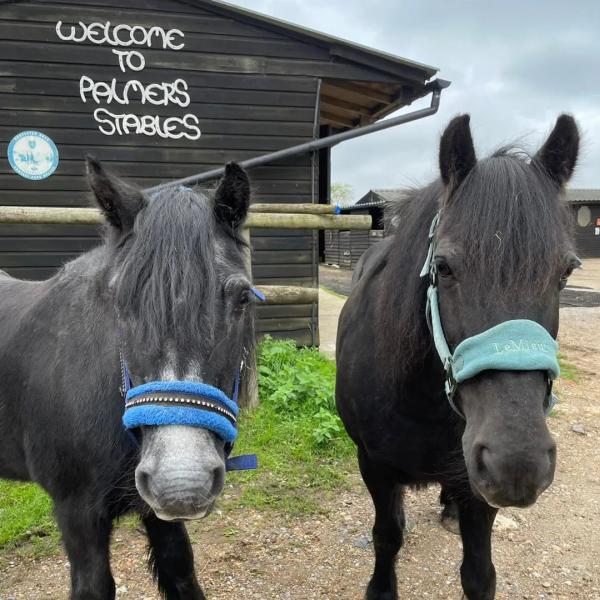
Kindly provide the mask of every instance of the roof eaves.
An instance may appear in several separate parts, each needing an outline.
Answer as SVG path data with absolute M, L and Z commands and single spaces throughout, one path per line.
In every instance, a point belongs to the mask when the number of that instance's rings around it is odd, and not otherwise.
M 574 204 L 587 204 L 585 203 L 593 204 L 600 203 L 600 189 L 567 189 L 566 194 L 567 202 Z

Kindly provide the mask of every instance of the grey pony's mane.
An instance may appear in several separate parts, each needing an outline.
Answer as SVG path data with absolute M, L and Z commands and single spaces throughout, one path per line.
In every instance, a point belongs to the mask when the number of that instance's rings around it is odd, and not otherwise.
M 151 346 L 158 348 L 175 335 L 184 338 L 173 340 L 177 344 L 185 344 L 190 339 L 212 339 L 214 318 L 212 312 L 213 302 L 203 302 L 216 294 L 217 278 L 215 255 L 217 246 L 216 227 L 212 201 L 205 195 L 197 193 L 187 188 L 180 187 L 163 191 L 154 196 L 137 218 L 130 239 L 124 241 L 116 302 L 123 312 L 123 316 L 134 315 L 144 329 L 142 334 Z M 186 302 L 190 298 L 194 298 L 194 303 Z

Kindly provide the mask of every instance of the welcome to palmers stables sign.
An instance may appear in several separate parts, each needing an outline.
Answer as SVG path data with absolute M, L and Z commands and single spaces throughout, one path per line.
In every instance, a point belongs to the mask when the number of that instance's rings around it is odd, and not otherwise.
M 92 111 L 100 132 L 108 136 L 135 134 L 172 139 L 185 138 L 196 141 L 201 135 L 198 118 L 190 112 L 181 117 L 172 116 L 166 117 L 151 114 L 139 115 L 129 113 L 119 107 L 126 107 L 132 102 L 138 102 L 147 107 L 172 105 L 186 108 L 191 102 L 187 81 L 179 78 L 174 81 L 144 84 L 135 78 L 120 83 L 114 77 L 109 81 L 96 81 L 84 73 L 79 80 L 80 99 L 86 104 L 99 105 Z M 141 72 L 146 66 L 144 55 L 134 48 L 159 48 L 166 51 L 181 51 L 184 47 L 184 33 L 178 29 L 167 30 L 158 26 L 146 27 L 138 25 L 119 24 L 113 25 L 109 21 L 86 24 L 68 25 L 59 20 L 56 25 L 57 36 L 63 41 L 77 43 L 88 43 L 110 46 L 115 59 L 115 65 L 123 73 Z

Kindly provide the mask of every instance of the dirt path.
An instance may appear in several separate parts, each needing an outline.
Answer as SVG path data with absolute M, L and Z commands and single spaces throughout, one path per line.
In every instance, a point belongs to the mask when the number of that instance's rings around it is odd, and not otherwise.
M 577 383 L 561 382 L 558 386 L 561 402 L 549 425 L 558 443 L 559 457 L 555 482 L 534 507 L 525 511 L 504 510 L 494 536 L 494 555 L 498 576 L 498 600 L 534 599 L 600 600 L 600 391 L 598 381 L 600 366 L 600 308 L 561 309 L 561 348 L 580 371 Z M 348 490 L 323 501 L 323 515 L 307 518 L 280 516 L 242 509 L 225 514 L 216 514 L 191 527 L 198 573 L 211 600 L 247 599 L 266 600 L 361 599 L 372 567 L 372 546 L 369 533 L 372 523 L 371 503 L 358 477 L 353 478 Z M 459 580 L 460 540 L 438 526 L 437 490 L 433 488 L 407 496 L 409 531 L 398 565 L 401 599 L 457 599 L 461 597 Z M 12 562 L 0 575 L 0 598 L 18 600 L 67 599 L 68 565 L 63 555 L 39 559 L 21 559 L 14 555 Z M 144 537 L 134 530 L 118 529 L 113 544 L 113 566 L 119 588 L 118 598 L 154 600 L 158 597 L 144 567 Z

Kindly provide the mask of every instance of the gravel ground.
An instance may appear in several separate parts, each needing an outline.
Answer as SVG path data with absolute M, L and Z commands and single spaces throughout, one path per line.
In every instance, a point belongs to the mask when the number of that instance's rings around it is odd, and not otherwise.
M 600 391 L 598 381 L 600 357 L 600 308 L 565 308 L 561 310 L 561 348 L 580 371 L 577 383 L 562 382 L 557 386 L 561 401 L 549 424 L 558 444 L 558 465 L 554 484 L 530 510 L 502 510 L 494 536 L 494 558 L 498 574 L 498 599 L 575 600 L 600 600 L 600 470 Z M 357 474 L 347 490 L 322 501 L 323 514 L 307 518 L 240 510 L 214 515 L 190 527 L 198 572 L 210 600 L 248 599 L 273 600 L 361 599 L 372 568 L 372 547 L 370 536 L 373 514 L 367 494 Z M 437 489 L 433 487 L 425 491 L 407 493 L 408 536 L 397 565 L 401 599 L 459 599 L 461 595 L 458 572 L 461 551 L 459 538 L 443 530 L 438 523 Z M 16 555 L 3 557 L 10 561 L 0 574 L 0 600 L 66 599 L 68 591 L 68 564 L 64 555 L 25 560 Z M 119 590 L 117 598 L 154 600 L 158 598 L 144 565 L 144 537 L 135 530 L 119 528 L 114 538 L 112 563 Z

